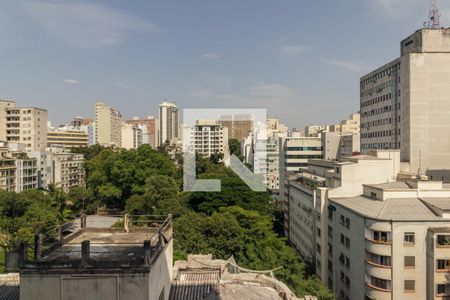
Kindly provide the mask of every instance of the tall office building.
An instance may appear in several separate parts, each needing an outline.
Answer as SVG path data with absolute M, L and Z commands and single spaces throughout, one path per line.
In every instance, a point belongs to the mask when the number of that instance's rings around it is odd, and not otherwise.
M 361 78 L 360 82 L 361 142 L 362 153 L 372 149 L 386 149 L 390 148 L 401 149 L 401 161 L 413 172 L 423 172 L 429 170 L 450 168 L 450 140 L 447 135 L 450 130 L 450 83 L 450 29 L 431 29 L 427 28 L 419 30 L 401 42 L 401 56 Z
M 97 102 L 95 106 L 95 139 L 96 143 L 102 145 L 106 146 L 110 146 L 121 147 L 121 137 L 122 119 L 121 113 L 112 107 L 108 106 L 102 102 Z
M 7 141 L 10 143 L 20 143 L 25 144 L 25 151 L 43 151 L 47 145 L 47 110 L 31 107 L 26 107 L 22 108 L 12 105 L 5 108 L 5 122 L 6 132 L 5 136 Z
M 158 142 L 159 146 L 163 145 L 166 141 L 171 142 L 175 138 L 180 138 L 179 125 L 179 111 L 177 106 L 173 103 L 165 101 L 159 105 L 159 119 L 158 138 Z

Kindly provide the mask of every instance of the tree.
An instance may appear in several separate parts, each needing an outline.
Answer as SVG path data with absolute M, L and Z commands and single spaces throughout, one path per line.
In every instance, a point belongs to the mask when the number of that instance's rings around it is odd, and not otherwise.
M 195 211 L 210 214 L 220 209 L 218 208 L 232 206 L 236 205 L 246 209 L 258 211 L 262 213 L 271 215 L 275 208 L 274 204 L 268 192 L 253 192 L 238 176 L 223 176 L 223 174 L 219 174 L 215 175 L 201 176 L 201 178 L 221 179 L 221 192 L 195 192 L 189 193 L 189 204 Z
M 180 215 L 185 208 L 180 200 L 178 188 L 176 181 L 171 177 L 163 175 L 155 175 L 148 178 L 144 187 L 145 191 L 143 195 L 132 195 L 126 202 L 125 208 L 128 213 L 137 214 L 150 214 L 163 215 L 172 214 L 176 216 Z
M 143 145 L 136 149 L 127 150 L 123 149 L 118 150 L 108 149 L 103 149 L 95 156 L 85 162 L 87 173 L 87 187 L 92 190 L 93 196 L 98 199 L 103 204 L 120 208 L 124 208 L 126 199 L 135 194 L 144 194 L 145 190 L 146 179 L 155 175 L 165 175 L 174 178 L 177 174 L 174 163 L 163 153 L 153 150 L 147 145 Z
M 239 141 L 239 140 L 232 138 L 228 140 L 229 149 L 230 151 L 230 155 L 235 155 L 241 160 L 243 160 L 243 157 L 241 151 L 241 145 Z

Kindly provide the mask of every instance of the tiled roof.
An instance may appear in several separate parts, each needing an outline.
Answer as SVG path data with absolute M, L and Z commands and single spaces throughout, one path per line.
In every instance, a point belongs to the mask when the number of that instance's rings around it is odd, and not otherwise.
M 188 255 L 188 261 L 176 261 L 174 268 L 174 279 L 172 283 L 169 299 L 172 300 L 235 300 L 239 299 L 252 300 L 305 300 L 296 297 L 285 284 L 273 277 L 273 271 L 254 271 L 239 267 L 235 263 L 232 257 L 226 261 L 222 260 L 213 260 L 211 255 Z M 318 299 L 313 297 L 309 299 Z
M 203 299 L 214 290 L 214 287 L 218 284 L 220 275 L 220 270 L 198 270 L 194 271 L 178 271 L 177 279 L 172 283 L 169 300 L 199 300 Z

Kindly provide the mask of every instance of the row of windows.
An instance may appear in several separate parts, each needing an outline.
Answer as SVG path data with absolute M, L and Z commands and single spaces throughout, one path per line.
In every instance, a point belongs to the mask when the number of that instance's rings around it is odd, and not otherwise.
M 304 146 L 306 147 L 286 147 L 286 151 L 322 151 L 323 148 L 321 147 L 308 147 Z
M 375 97 L 371 99 L 364 101 L 361 102 L 361 108 L 373 105 L 387 100 L 391 100 L 392 98 L 392 93 L 389 93 L 384 95 L 376 97 Z M 364 97 L 367 93 L 368 91 L 361 93 L 361 97 Z
M 395 143 L 387 142 L 384 142 L 380 143 L 373 143 L 363 144 L 361 145 L 362 149 L 399 149 L 400 147 L 400 142 L 398 142 L 397 146 Z
M 390 117 L 382 118 L 371 121 L 368 121 L 361 124 L 361 127 L 362 129 L 367 128 L 367 130 L 370 130 L 371 127 L 381 126 L 383 125 L 392 124 L 393 122 L 400 123 L 400 116 L 397 116 L 396 120 L 393 119 L 395 118 Z
M 400 63 L 398 63 L 392 66 L 387 69 L 385 69 L 382 71 L 362 81 L 361 80 L 361 85 L 362 89 L 366 84 L 372 83 L 374 83 L 379 79 L 381 79 L 385 77 L 386 76 L 391 76 L 391 73 L 397 70 L 400 70 Z

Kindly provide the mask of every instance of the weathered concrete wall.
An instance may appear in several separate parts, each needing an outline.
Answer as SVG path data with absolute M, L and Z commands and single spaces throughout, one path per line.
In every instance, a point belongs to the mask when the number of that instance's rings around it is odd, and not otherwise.
M 149 300 L 158 299 L 163 291 L 164 295 L 165 296 L 161 299 L 168 300 L 169 296 L 173 272 L 173 238 L 166 246 L 163 252 L 159 255 L 157 260 L 152 264 L 151 271 L 149 277 Z M 128 299 L 134 299 L 133 297 Z
M 94 300 L 103 299 L 114 300 L 125 299 L 148 300 L 148 282 L 149 274 L 75 274 L 71 275 L 29 274 L 23 275 L 22 273 L 21 278 L 20 298 L 23 300 L 66 300 L 73 299 Z

